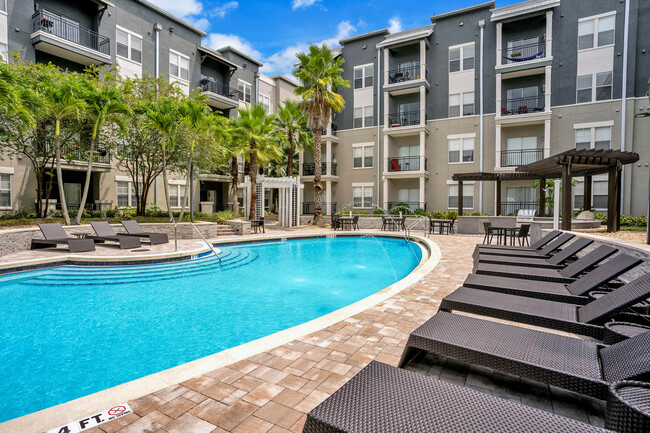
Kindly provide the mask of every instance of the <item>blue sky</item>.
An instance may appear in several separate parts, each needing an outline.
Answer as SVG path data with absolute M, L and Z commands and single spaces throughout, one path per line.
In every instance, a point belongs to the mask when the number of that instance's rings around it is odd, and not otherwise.
M 430 24 L 430 16 L 479 3 L 483 0 L 437 0 L 404 2 L 399 0 L 278 0 L 270 1 L 248 0 L 149 0 L 162 8 L 186 20 L 208 33 L 202 44 L 217 49 L 228 44 L 265 63 L 262 72 L 268 75 L 283 74 L 290 75 L 296 52 L 305 51 L 310 43 L 325 43 L 330 46 L 337 46 L 340 39 L 378 29 L 388 28 L 393 32 Z M 513 3 L 518 0 L 497 0 L 497 7 Z

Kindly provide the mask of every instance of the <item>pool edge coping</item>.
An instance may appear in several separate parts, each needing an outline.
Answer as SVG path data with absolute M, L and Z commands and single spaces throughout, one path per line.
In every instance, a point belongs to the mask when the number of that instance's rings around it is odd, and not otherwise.
M 51 407 L 0 423 L 0 433 L 17 431 L 41 433 L 53 428 L 78 420 L 116 405 L 142 397 L 253 356 L 281 346 L 289 342 L 326 328 L 362 312 L 394 296 L 413 284 L 417 283 L 426 275 L 435 269 L 441 258 L 441 252 L 437 244 L 430 239 L 419 236 L 412 235 L 408 238 L 416 243 L 424 252 L 419 264 L 404 278 L 360 300 L 327 314 L 297 325 L 240 345 L 164 370 Z M 278 241 L 277 240 L 341 237 L 380 237 L 404 239 L 404 234 L 366 232 L 348 233 L 309 233 L 274 235 L 266 235 L 224 240 L 209 240 L 211 244 L 220 245 Z

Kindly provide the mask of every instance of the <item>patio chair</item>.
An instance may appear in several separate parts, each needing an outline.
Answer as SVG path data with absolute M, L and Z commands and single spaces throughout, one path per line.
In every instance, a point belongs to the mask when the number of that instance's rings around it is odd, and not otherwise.
M 121 222 L 126 231 L 125 235 L 133 236 L 141 238 L 147 238 L 151 245 L 161 244 L 170 242 L 166 233 L 161 233 L 147 232 L 143 231 L 136 220 L 125 220 Z
M 392 167 L 394 172 L 401 171 L 401 167 L 400 167 L 398 159 L 392 159 L 391 161 Z
M 483 222 L 483 226 L 485 235 L 483 240 L 483 244 L 491 244 L 493 236 L 494 236 L 494 231 L 491 226 L 491 222 Z
M 626 284 L 604 296 L 581 306 L 566 303 L 493 292 L 465 287 L 460 287 L 442 300 L 440 309 L 449 312 L 453 310 L 477 314 L 589 336 L 602 340 L 603 336 L 603 325 L 618 313 L 646 298 L 650 297 L 650 272 Z
M 76 239 L 69 237 L 63 228 L 60 223 L 48 223 L 46 224 L 39 224 L 39 228 L 42 234 L 44 239 L 31 239 L 30 250 L 54 247 L 60 244 L 64 244 L 67 245 L 70 252 L 81 252 L 94 251 L 95 249 L 94 241 L 91 239 Z
M 550 242 L 562 234 L 561 231 L 554 230 L 541 238 L 537 241 L 532 244 L 528 247 L 516 246 L 499 245 L 485 244 L 480 244 L 476 246 L 473 254 L 475 255 L 480 252 L 496 250 L 513 251 L 536 251 L 542 248 Z
M 474 274 L 490 275 L 502 277 L 511 277 L 523 279 L 555 282 L 569 284 L 580 275 L 618 251 L 617 249 L 606 245 L 602 245 L 569 265 L 561 269 L 536 268 L 532 267 L 523 268 L 520 266 L 509 264 L 476 263 L 474 269 Z M 518 260 L 513 257 L 513 261 Z
M 516 251 L 512 250 L 498 250 L 496 249 L 482 250 L 478 253 L 481 255 L 493 255 L 517 257 L 535 257 L 548 258 L 557 250 L 576 236 L 571 233 L 562 233 L 561 235 L 538 250 L 534 251 L 520 250 Z M 474 257 L 476 260 L 476 255 Z
M 88 238 L 98 243 L 111 242 L 118 242 L 121 249 L 126 249 L 137 248 L 141 246 L 140 238 L 126 235 L 117 235 L 108 222 L 104 221 L 99 221 L 90 223 L 96 234 L 95 236 L 85 236 Z
M 258 233 L 261 229 L 262 233 L 265 233 L 265 219 L 266 218 L 263 217 L 249 221 L 251 222 L 251 229 L 253 229 L 254 233 Z
M 519 246 L 530 246 L 529 242 L 528 237 L 530 229 L 530 224 L 522 224 L 520 227 L 519 231 L 516 233 L 515 238 L 516 239 Z
M 399 364 L 401 368 L 420 350 L 505 372 L 601 399 L 605 399 L 609 385 L 615 381 L 629 379 L 644 379 L 650 377 L 650 357 L 646 356 L 650 348 L 650 332 L 643 333 L 616 344 L 608 346 L 591 341 L 461 315 L 439 312 L 411 333 Z
M 331 225 L 332 229 L 337 230 L 339 229 L 341 224 L 340 217 L 339 215 L 335 214 L 334 214 L 331 219 Z
M 447 234 L 455 234 L 455 227 L 454 229 L 455 218 L 452 218 L 450 222 L 447 226 L 446 228 L 447 232 Z
M 592 243 L 594 241 L 584 238 L 580 238 L 561 250 L 556 254 L 547 259 L 542 257 L 521 257 L 515 258 L 507 255 L 485 254 L 479 253 L 475 260 L 475 263 L 488 263 L 508 265 L 545 268 L 556 269 L 561 269 L 565 267 L 566 262 L 574 259 L 577 254 Z
M 359 225 L 358 223 L 359 219 L 359 215 L 355 215 L 353 218 L 352 223 L 352 229 L 355 230 L 359 230 Z
M 578 433 L 596 432 L 605 433 L 603 429 L 558 415 L 421 374 L 401 369 L 373 360 L 355 376 L 308 414 L 302 433 L 364 433 L 371 432 L 394 433 L 430 433 L 493 432 L 522 431 L 533 433 L 573 432 Z
M 619 254 L 578 278 L 569 284 L 551 282 L 537 281 L 533 284 L 528 280 L 520 278 L 473 274 L 469 274 L 462 286 L 466 287 L 515 295 L 583 305 L 591 301 L 587 294 L 591 291 L 612 282 L 616 278 L 640 264 L 642 260 L 626 254 Z

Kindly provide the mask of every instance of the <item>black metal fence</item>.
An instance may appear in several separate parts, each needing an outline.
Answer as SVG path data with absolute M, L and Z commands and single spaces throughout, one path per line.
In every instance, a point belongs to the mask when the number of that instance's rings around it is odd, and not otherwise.
M 32 18 L 33 24 L 33 32 L 44 31 L 66 40 L 94 50 L 106 55 L 110 55 L 110 39 L 97 33 L 97 32 L 81 26 L 75 21 L 54 13 L 41 9 L 33 14 Z
M 527 202 L 501 202 L 501 215 L 505 216 L 512 215 L 516 215 L 519 210 L 524 209 L 538 209 L 539 205 L 539 201 L 531 201 Z
M 537 43 L 529 44 L 512 47 L 507 48 L 503 56 L 507 63 L 517 63 L 545 57 L 545 42 L 539 42 Z
M 389 122 L 390 126 L 394 127 L 415 125 L 419 125 L 421 116 L 420 115 L 420 111 L 407 111 L 409 112 L 393 113 L 389 114 Z
M 303 163 L 303 167 L 302 176 L 313 176 L 315 173 L 315 163 Z M 336 176 L 337 174 L 337 163 L 331 163 L 331 175 Z M 322 175 L 327 175 L 327 166 L 326 162 L 321 164 Z
M 224 83 L 215 80 L 209 77 L 203 77 L 200 82 L 202 92 L 210 92 L 216 94 L 235 100 L 240 100 L 242 96 L 242 92 L 237 89 L 231 87 Z
M 399 83 L 414 80 L 421 79 L 421 69 L 420 64 L 418 61 L 416 64 L 395 69 L 389 70 L 389 84 Z M 425 79 L 428 74 L 428 70 L 425 70 Z
M 538 96 L 519 98 L 507 99 L 502 101 L 501 114 L 503 116 L 523 114 L 527 114 L 544 111 L 545 107 L 545 95 L 538 95 Z
M 538 161 L 543 158 L 543 149 L 532 149 L 530 150 L 509 150 L 501 151 L 501 167 L 514 167 L 524 165 Z
M 331 203 L 322 203 L 322 207 L 324 215 L 334 215 L 337 211 L 337 202 L 333 202 Z M 302 202 L 302 215 L 313 215 L 315 208 L 315 202 Z
M 388 172 L 411 171 L 418 171 L 421 169 L 420 156 L 409 156 L 407 157 L 392 157 L 388 158 Z M 427 164 L 428 160 L 425 156 L 424 161 L 424 170 L 428 169 L 427 168 Z

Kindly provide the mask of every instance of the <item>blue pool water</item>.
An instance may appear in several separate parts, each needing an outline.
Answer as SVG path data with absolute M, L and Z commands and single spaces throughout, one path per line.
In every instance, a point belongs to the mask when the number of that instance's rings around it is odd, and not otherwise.
M 404 277 L 416 267 L 421 258 L 420 247 L 400 239 L 361 237 L 340 237 L 271 242 L 222 247 L 222 265 L 213 257 L 171 264 L 123 267 L 64 267 L 0 276 L 0 364 L 2 371 L 0 386 L 0 422 L 58 404 L 203 357 L 305 322 L 343 307 L 370 295 Z

